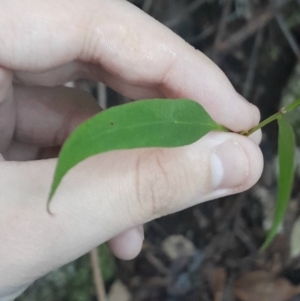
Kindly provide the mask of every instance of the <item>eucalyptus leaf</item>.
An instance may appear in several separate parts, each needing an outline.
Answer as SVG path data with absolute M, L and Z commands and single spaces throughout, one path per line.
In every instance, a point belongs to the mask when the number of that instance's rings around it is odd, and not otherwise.
M 269 246 L 273 239 L 276 235 L 279 227 L 283 219 L 291 193 L 293 181 L 294 167 L 295 140 L 293 130 L 290 124 L 286 120 L 284 115 L 278 118 L 279 131 L 278 140 L 278 159 L 279 163 L 278 182 L 278 188 L 275 209 L 272 226 L 263 245 L 261 249 L 264 250 Z
M 200 104 L 194 101 L 186 99 L 178 99 L 174 100 L 166 99 L 149 99 L 134 102 L 110 108 L 96 115 L 77 127 L 64 144 L 59 155 L 58 161 L 48 200 L 48 205 L 61 181 L 67 172 L 76 165 L 87 158 L 97 154 L 115 150 L 139 148 L 152 147 L 176 147 L 190 144 L 198 140 L 212 130 L 227 131 L 224 127 L 216 123 L 209 115 Z

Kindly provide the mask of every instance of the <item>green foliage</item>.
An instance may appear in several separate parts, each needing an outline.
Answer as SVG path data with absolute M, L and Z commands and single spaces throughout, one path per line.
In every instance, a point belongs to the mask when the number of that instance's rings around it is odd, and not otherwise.
M 284 115 L 278 118 L 279 131 L 278 140 L 278 154 L 279 162 L 278 183 L 278 187 L 276 203 L 272 226 L 262 247 L 262 250 L 266 249 L 273 239 L 277 233 L 278 228 L 282 222 L 290 196 L 292 187 L 293 180 L 294 162 L 294 150 L 295 140 L 293 130 L 289 123 L 285 120 Z
M 97 154 L 113 150 L 128 149 L 148 147 L 175 147 L 190 144 L 196 141 L 212 130 L 227 130 L 215 122 L 198 102 L 185 99 L 170 100 L 164 99 L 153 99 L 138 101 L 108 109 L 102 112 L 83 123 L 72 133 L 65 143 L 59 155 L 58 162 L 53 181 L 50 193 L 49 200 L 50 201 L 62 179 L 67 172 L 78 163 L 87 158 Z
M 109 249 L 106 244 L 103 244 L 98 247 L 98 254 L 102 276 L 104 280 L 108 280 L 112 278 L 114 276 L 116 265 L 115 267 L 115 262 L 114 257 Z
M 300 98 L 300 64 L 298 64 L 295 69 L 284 90 L 283 89 L 283 93 L 280 105 L 281 107 L 285 107 L 289 105 L 299 98 Z M 288 114 L 287 117 L 288 121 L 292 126 L 294 130 L 295 135 L 297 144 L 299 145 L 300 143 L 300 107 L 297 107 L 297 108 Z

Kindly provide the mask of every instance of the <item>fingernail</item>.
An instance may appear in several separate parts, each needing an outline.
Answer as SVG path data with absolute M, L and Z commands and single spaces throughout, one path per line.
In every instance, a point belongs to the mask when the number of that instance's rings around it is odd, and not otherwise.
M 223 143 L 217 147 L 212 155 L 212 185 L 214 190 L 230 188 L 234 188 L 240 186 L 245 183 L 249 174 L 249 162 L 247 157 L 242 147 L 235 141 L 231 140 Z

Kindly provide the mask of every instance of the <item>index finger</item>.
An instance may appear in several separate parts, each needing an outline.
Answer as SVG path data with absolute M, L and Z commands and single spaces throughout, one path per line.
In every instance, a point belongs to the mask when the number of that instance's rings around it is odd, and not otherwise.
M 142 93 L 130 93 L 134 95 L 143 96 L 161 94 L 166 97 L 173 98 L 183 97 L 193 99 L 201 103 L 215 120 L 234 131 L 247 130 L 257 124 L 260 118 L 258 109 L 246 101 L 236 92 L 227 78 L 219 68 L 203 54 L 192 47 L 170 30 L 125 0 L 66 0 L 62 2 L 60 0 L 46 1 L 30 0 L 23 2 L 12 0 L 0 4 L 0 34 L 2 43 L 0 49 L 0 64 L 8 68 L 32 72 L 45 71 L 78 60 L 88 63 L 96 64 L 100 78 L 111 87 L 124 94 L 131 95 L 127 90 L 147 91 L 146 95 Z M 8 22 L 13 30 L 7 28 Z M 88 67 L 86 73 L 90 72 Z
M 114 79 L 107 78 L 108 84 L 113 85 L 116 77 L 124 85 L 139 87 L 150 87 L 161 92 L 165 97 L 174 98 L 184 97 L 196 100 L 203 104 L 213 118 L 220 123 L 235 131 L 239 131 L 249 129 L 259 122 L 260 116 L 258 109 L 238 94 L 222 71 L 208 58 L 202 53 L 194 48 L 170 30 L 126 1 L 100 1 L 102 5 L 94 5 L 88 15 L 90 19 L 86 27 L 83 46 L 80 58 L 86 61 L 98 62 L 109 74 L 113 75 Z M 107 12 L 101 16 L 101 10 Z

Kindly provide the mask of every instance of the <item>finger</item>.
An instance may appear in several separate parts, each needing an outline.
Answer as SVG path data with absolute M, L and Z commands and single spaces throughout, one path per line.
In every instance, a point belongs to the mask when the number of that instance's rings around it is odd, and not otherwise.
M 0 170 L 0 190 L 6 192 L 0 195 L 0 230 L 0 241 L 5 241 L 5 244 L 0 244 L 0 279 L 5 284 L 6 279 L 22 283 L 24 274 L 29 279 L 35 279 L 47 272 L 80 256 L 100 244 L 123 232 L 156 218 L 214 198 L 240 192 L 252 186 L 260 176 L 262 169 L 262 155 L 257 145 L 245 137 L 235 134 L 211 133 L 192 145 L 171 149 L 145 149 L 111 152 L 92 157 L 78 165 L 67 174 L 57 191 L 51 205 L 54 216 L 46 214 L 46 201 L 56 162 L 54 159 L 37 162 L 12 163 L 2 162 Z
M 262 131 L 260 130 L 255 131 L 253 134 L 252 134 L 249 136 L 248 137 L 258 145 L 261 143 L 262 137 Z
M 5 289 L 1 289 L 0 294 L 1 301 L 10 301 L 14 300 L 20 295 L 24 292 L 31 283 L 29 283 L 24 285 L 16 287 L 10 287 Z
M 28 161 L 44 159 L 57 158 L 60 150 L 62 146 L 57 146 L 44 148 L 42 147 L 38 147 L 34 145 L 31 145 L 14 141 L 12 141 L 9 148 L 3 154 L 4 158 L 9 161 Z
M 15 127 L 16 118 L 16 114 L 15 105 L 13 101 L 12 84 L 12 76 L 11 72 L 1 67 L 0 68 L 0 152 L 4 152 L 8 147 L 13 135 Z
M 85 34 L 83 47 L 79 58 L 85 61 L 99 63 L 102 67 L 97 74 L 97 70 L 93 70 L 104 82 L 117 90 L 120 83 L 115 82 L 115 76 L 124 82 L 122 87 L 126 91 L 119 91 L 123 93 L 128 91 L 127 85 L 158 88 L 166 97 L 175 98 L 185 97 L 197 100 L 202 103 L 214 119 L 233 130 L 238 131 L 251 128 L 258 122 L 260 117 L 257 108 L 247 102 L 237 93 L 221 70 L 204 55 L 189 45 L 168 29 L 129 3 L 109 1 L 105 3 L 104 8 L 106 15 L 102 20 L 97 17 L 103 9 L 102 2 L 99 6 L 95 3 L 90 8 L 91 14 L 95 16 L 87 23 L 87 32 L 91 34 Z M 108 77 L 105 71 L 114 76 Z
M 40 153 L 40 148 L 36 146 L 23 143 L 15 142 L 17 141 L 12 141 L 10 144 L 9 148 L 4 152 L 3 153 L 4 158 L 9 161 L 27 161 L 34 160 L 38 159 L 39 151 Z
M 35 87 L 27 87 L 19 85 L 15 85 L 15 98 L 17 105 L 17 126 L 10 126 L 15 132 L 15 142 L 6 153 L 8 153 L 7 157 L 11 160 L 29 160 L 33 158 L 47 158 L 54 157 L 54 155 L 41 155 L 37 146 L 44 147 L 61 145 L 73 129 L 81 122 L 99 111 L 96 101 L 88 94 L 79 90 L 62 87 L 51 88 Z M 258 144 L 261 138 L 261 134 L 257 132 L 254 135 L 253 140 Z M 43 152 L 48 151 L 43 148 Z M 7 125 L 9 127 L 10 121 Z
M 157 88 L 130 85 L 123 82 L 118 79 L 96 65 L 92 64 L 75 63 L 78 65 L 78 71 L 73 74 L 69 75 L 68 71 L 71 68 L 68 66 L 60 67 L 54 70 L 41 74 L 36 74 L 25 72 L 18 72 L 18 81 L 28 85 L 33 85 L 54 86 L 58 84 L 62 84 L 72 80 L 77 79 L 76 74 L 88 74 L 86 75 L 89 79 L 98 80 L 104 82 L 122 93 L 128 97 L 135 99 L 143 99 L 151 98 L 164 97 L 165 95 Z M 253 140 L 255 143 L 259 144 L 261 140 L 261 131 L 257 131 L 248 138 Z M 89 70 L 85 72 L 83 70 Z M 64 70 L 65 67 L 67 70 Z
M 38 86 L 46 86 L 50 87 L 64 84 L 77 79 L 84 78 L 102 82 L 129 98 L 136 99 L 152 98 L 165 96 L 158 86 L 138 83 L 136 84 L 132 83 L 128 83 L 123 79 L 111 74 L 105 70 L 98 64 L 92 64 L 80 62 L 71 62 L 59 67 L 43 72 L 34 72 L 18 71 L 14 72 L 14 82 L 25 85 Z
M 74 62 L 70 62 L 57 67 L 51 68 L 49 70 L 45 71 L 27 72 L 29 71 L 16 71 L 12 74 L 14 75 L 13 79 L 15 83 L 26 85 L 37 86 L 45 86 L 50 87 L 55 86 L 62 85 L 66 83 L 83 77 L 83 68 L 82 63 L 75 61 Z
M 98 65 L 100 69 L 86 70 L 86 76 L 103 77 L 103 81 L 118 91 L 128 96 L 132 94 L 130 87 L 135 87 L 134 92 L 145 89 L 149 91 L 158 91 L 166 97 L 175 98 L 182 97 L 194 99 L 202 103 L 215 120 L 234 131 L 247 130 L 257 124 L 260 117 L 257 108 L 251 105 L 238 95 L 222 71 L 206 57 L 201 52 L 197 51 L 168 29 L 128 2 L 122 1 L 89 0 L 83 2 L 79 0 L 65 1 L 63 7 L 59 0 L 51 1 L 51 7 L 47 2 L 31 0 L 31 5 L 20 3 L 16 0 L 1 3 L 0 16 L 0 37 L 5 42 L 0 49 L 0 64 L 15 70 L 41 72 L 78 60 Z M 13 35 L 4 24 L 15 24 Z M 24 36 L 24 30 L 30 33 L 35 31 L 35 35 Z M 14 52 L 7 46 L 14 45 Z M 133 97 L 141 94 L 133 92 Z
M 93 115 L 99 112 L 100 108 L 97 104 L 95 99 L 89 94 L 78 89 L 63 87 L 48 88 L 46 87 L 27 87 L 19 85 L 14 85 L 15 100 L 17 105 L 17 120 L 14 137 L 17 142 L 43 147 L 59 146 L 63 143 L 76 126 Z
M 141 251 L 144 238 L 144 231 L 143 226 L 137 226 L 127 231 L 123 232 L 110 240 L 108 243 L 108 245 L 113 253 L 114 253 L 114 255 L 121 259 L 126 260 L 130 260 L 136 257 L 140 252 Z

